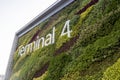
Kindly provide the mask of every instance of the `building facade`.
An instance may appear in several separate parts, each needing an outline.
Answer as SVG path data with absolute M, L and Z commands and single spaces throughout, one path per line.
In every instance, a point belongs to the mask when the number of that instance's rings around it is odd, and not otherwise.
M 120 9 L 120 0 L 59 0 L 56 2 L 51 6 L 40 14 L 35 18 L 16 33 L 12 49 L 6 74 L 5 79 L 6 80 L 89 80 L 87 79 L 94 80 L 115 80 L 113 79 L 119 80 L 120 78 L 120 45 Z

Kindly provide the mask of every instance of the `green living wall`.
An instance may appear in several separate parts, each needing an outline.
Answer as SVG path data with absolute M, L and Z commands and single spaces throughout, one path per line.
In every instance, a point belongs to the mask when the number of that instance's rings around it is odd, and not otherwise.
M 18 46 L 15 53 L 14 54 L 13 69 L 12 74 L 10 80 L 120 80 L 120 0 L 75 0 L 75 1 L 57 13 L 38 25 L 30 31 L 18 39 Z M 51 44 L 42 48 L 40 48 L 31 53 L 20 56 L 18 53 L 21 46 L 22 45 L 26 45 L 36 40 L 38 36 L 41 37 L 45 36 L 49 33 L 53 33 L 52 32 L 53 27 L 55 27 L 55 40 L 54 44 Z M 61 37 L 61 33 L 65 24 L 66 20 L 70 20 L 69 27 L 72 32 L 71 31 L 70 36 L 69 38 L 67 34 L 62 36 Z M 67 30 L 64 31 L 67 32 Z

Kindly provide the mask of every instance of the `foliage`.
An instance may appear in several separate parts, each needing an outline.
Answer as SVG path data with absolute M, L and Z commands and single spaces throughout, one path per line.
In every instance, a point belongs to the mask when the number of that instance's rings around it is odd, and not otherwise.
M 45 72 L 42 76 L 38 78 L 34 78 L 33 80 L 45 80 L 43 79 L 47 76 L 48 72 Z
M 61 54 L 60 55 L 56 57 L 51 60 L 50 67 L 48 69 L 48 74 L 46 78 L 44 79 L 47 80 L 57 80 L 62 76 L 61 73 L 61 72 L 65 65 L 69 64 L 67 63 L 71 61 L 71 57 L 63 53 Z
M 118 61 L 106 70 L 104 73 L 102 80 L 119 80 L 120 78 L 120 59 L 118 59 Z
M 86 4 L 87 4 L 92 0 L 75 0 L 75 1 L 66 7 L 62 10 L 38 25 L 30 31 L 23 36 L 18 39 L 18 47 L 15 53 L 14 52 L 13 71 L 10 80 L 119 80 L 120 76 L 120 70 L 119 72 L 120 62 L 120 30 L 120 0 L 99 0 L 99 2 L 86 9 L 82 14 L 76 15 L 75 13 L 84 8 Z M 52 28 L 55 27 L 55 43 L 45 47 L 39 49 L 29 55 L 18 56 L 18 49 L 21 45 L 25 46 L 24 45 L 28 44 L 34 35 L 38 30 L 42 30 L 41 31 L 37 36 L 41 37 L 45 36 L 49 33 L 52 33 Z M 71 36 L 69 39 L 66 34 L 65 36 L 60 36 L 64 25 L 66 20 L 70 20 L 70 28 L 72 31 Z M 34 77 L 37 71 L 40 71 L 44 65 L 49 62 L 49 65 L 47 71 L 45 71 L 45 73 L 38 77 Z M 63 47 L 67 49 L 66 50 L 66 52 L 58 52 L 59 55 L 54 55 L 57 51 L 58 50 Z M 66 48 L 69 47 L 65 43 L 72 41 L 73 38 L 77 38 L 72 42 L 75 43 L 71 45 L 70 48 Z M 67 46 L 67 47 L 64 47 L 64 45 Z

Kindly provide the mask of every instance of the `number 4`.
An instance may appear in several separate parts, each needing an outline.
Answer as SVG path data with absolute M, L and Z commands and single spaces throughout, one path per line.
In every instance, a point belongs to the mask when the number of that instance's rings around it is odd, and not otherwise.
M 70 32 L 71 34 L 72 30 L 70 30 L 70 25 L 69 27 L 70 20 L 66 21 L 66 22 L 61 33 L 61 37 L 62 36 L 67 34 L 68 37 L 70 37 Z M 65 33 L 65 31 L 66 31 L 66 32 Z

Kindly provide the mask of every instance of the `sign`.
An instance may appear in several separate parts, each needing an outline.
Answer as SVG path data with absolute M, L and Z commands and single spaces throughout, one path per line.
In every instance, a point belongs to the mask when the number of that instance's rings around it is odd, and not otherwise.
M 55 42 L 55 27 L 53 27 L 52 33 L 47 34 L 45 38 L 43 37 L 39 38 L 39 36 L 37 36 L 37 40 L 32 42 L 33 43 L 30 43 L 26 45 L 25 44 L 25 48 L 22 44 L 22 47 L 21 45 L 18 53 L 21 57 L 23 54 L 29 54 L 34 51 L 40 48 L 40 44 L 41 46 L 42 47 L 51 45 L 49 44 L 54 44 Z M 70 36 L 70 32 L 71 34 L 72 30 L 70 30 L 69 22 L 71 21 L 70 20 L 66 21 L 66 22 L 64 26 L 60 36 L 61 36 L 67 35 L 68 39 Z M 67 30 L 66 32 L 64 31 Z
M 39 15 L 23 28 L 16 33 L 15 38 L 13 45 L 6 75 L 5 80 L 115 80 L 113 79 L 119 80 L 120 75 L 119 73 L 120 69 L 119 65 L 120 61 L 120 26 L 120 0 L 58 0 L 56 3 L 49 7 L 49 8 Z

